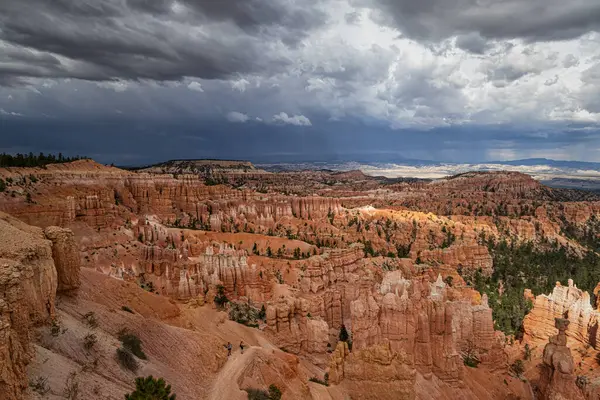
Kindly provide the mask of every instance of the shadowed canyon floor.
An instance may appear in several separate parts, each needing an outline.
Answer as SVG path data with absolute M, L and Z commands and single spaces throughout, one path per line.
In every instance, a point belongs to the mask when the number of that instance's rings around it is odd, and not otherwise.
M 268 390 L 270 384 L 279 387 L 285 399 L 526 399 L 595 398 L 600 392 L 598 369 L 598 312 L 591 299 L 600 280 L 600 202 L 590 193 L 547 188 L 527 176 L 513 172 L 469 173 L 438 181 L 394 180 L 366 176 L 360 172 L 298 171 L 268 173 L 247 163 L 173 162 L 134 172 L 83 160 L 37 168 L 0 168 L 4 191 L 0 193 L 0 267 L 0 318 L 0 391 L 7 399 L 62 398 L 76 386 L 79 398 L 120 399 L 133 389 L 135 376 L 163 376 L 181 399 L 245 399 L 248 389 Z M 146 358 L 135 357 L 136 369 L 125 369 L 116 354 L 122 345 L 123 329 L 140 339 Z M 224 344 L 231 341 L 235 350 L 228 360 Z M 238 348 L 242 340 L 249 347 L 242 355 Z

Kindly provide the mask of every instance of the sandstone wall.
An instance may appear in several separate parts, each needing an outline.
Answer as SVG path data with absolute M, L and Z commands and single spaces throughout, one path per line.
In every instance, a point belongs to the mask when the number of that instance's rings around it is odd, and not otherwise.
M 32 325 L 47 323 L 55 314 L 54 302 L 57 286 L 57 274 L 52 256 L 51 242 L 46 240 L 41 229 L 28 226 L 13 218 L 0 213 L 0 364 L 0 392 L 4 400 L 23 399 L 27 383 L 25 368 L 32 356 L 32 349 L 29 343 Z

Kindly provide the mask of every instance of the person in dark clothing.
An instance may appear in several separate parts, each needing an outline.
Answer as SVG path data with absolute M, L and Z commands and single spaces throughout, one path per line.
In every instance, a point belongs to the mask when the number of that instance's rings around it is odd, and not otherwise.
M 226 346 L 225 344 L 225 348 L 227 349 L 227 357 L 231 357 L 232 345 L 229 341 Z
M 241 354 L 243 354 L 244 348 L 244 344 L 242 340 L 240 343 Z

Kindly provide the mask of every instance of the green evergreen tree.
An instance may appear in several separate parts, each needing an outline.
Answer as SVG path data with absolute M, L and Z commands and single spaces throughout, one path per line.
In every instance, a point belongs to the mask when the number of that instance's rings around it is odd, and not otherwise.
M 344 324 L 341 325 L 339 336 L 339 340 L 343 342 L 348 342 L 349 338 L 349 335 Z
M 134 392 L 125 395 L 125 400 L 176 400 L 176 395 L 171 393 L 171 386 L 166 384 L 162 378 L 156 379 L 151 376 L 145 377 L 147 378 L 141 377 L 136 378 L 136 389 Z

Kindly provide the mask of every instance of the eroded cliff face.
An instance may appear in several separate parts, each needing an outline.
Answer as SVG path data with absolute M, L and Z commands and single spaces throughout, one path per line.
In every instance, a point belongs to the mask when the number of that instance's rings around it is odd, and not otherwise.
M 543 399 L 556 400 L 564 400 L 568 399 L 577 400 L 583 400 L 584 397 L 575 382 L 574 364 L 570 349 L 567 346 L 566 330 L 570 323 L 568 319 L 560 318 L 555 318 L 555 326 L 558 330 L 558 334 L 550 337 L 549 342 L 545 347 L 543 353 L 543 363 L 541 367 L 541 377 L 539 383 L 539 389 Z
M 1 212 L 0 217 L 0 362 L 0 392 L 3 398 L 10 400 L 23 399 L 27 384 L 25 368 L 32 356 L 31 339 L 31 328 L 35 325 L 47 323 L 55 316 L 55 300 L 57 285 L 57 274 L 53 258 L 52 243 L 44 237 L 42 229 L 29 226 Z
M 597 348 L 598 342 L 597 322 L 599 313 L 591 307 L 589 294 L 577 288 L 571 278 L 566 287 L 557 282 L 551 294 L 547 295 L 543 294 L 535 297 L 533 308 L 524 320 L 525 339 L 534 342 L 546 342 L 556 331 L 555 318 L 565 318 L 570 321 L 565 331 L 566 335 L 570 340 L 570 345 L 577 348 L 592 347 Z
M 417 275 L 414 265 L 401 262 L 392 265 L 396 270 L 382 273 L 376 262 L 362 259 L 357 251 L 363 248 L 357 245 L 353 249 L 311 258 L 305 271 L 299 290 L 269 302 L 267 308 L 267 332 L 275 343 L 288 351 L 308 357 L 318 365 L 329 364 L 330 378 L 337 383 L 345 382 L 355 390 L 387 384 L 393 389 L 389 398 L 415 398 L 415 376 L 417 372 L 427 379 L 435 378 L 449 385 L 459 387 L 463 384 L 465 369 L 463 358 L 465 353 L 480 360 L 485 367 L 491 370 L 507 370 L 507 356 L 504 351 L 504 337 L 493 330 L 492 312 L 485 296 L 480 304 L 473 305 L 471 297 L 448 287 L 439 275 L 436 281 L 430 281 L 429 274 Z M 342 324 L 351 332 L 353 350 L 349 355 L 338 341 L 338 335 Z M 327 351 L 333 347 L 338 346 L 327 362 Z M 362 398 L 372 398 L 365 393 Z
M 557 282 L 551 294 L 532 297 L 530 291 L 525 291 L 525 296 L 533 301 L 533 308 L 524 320 L 524 343 L 532 349 L 535 357 L 543 347 L 543 353 L 539 354 L 541 366 L 539 376 L 532 373 L 531 377 L 539 388 L 543 399 L 578 399 L 582 398 L 595 399 L 600 393 L 599 377 L 596 368 L 599 349 L 598 324 L 600 313 L 591 306 L 589 294 L 577 288 L 570 278 L 566 287 Z

